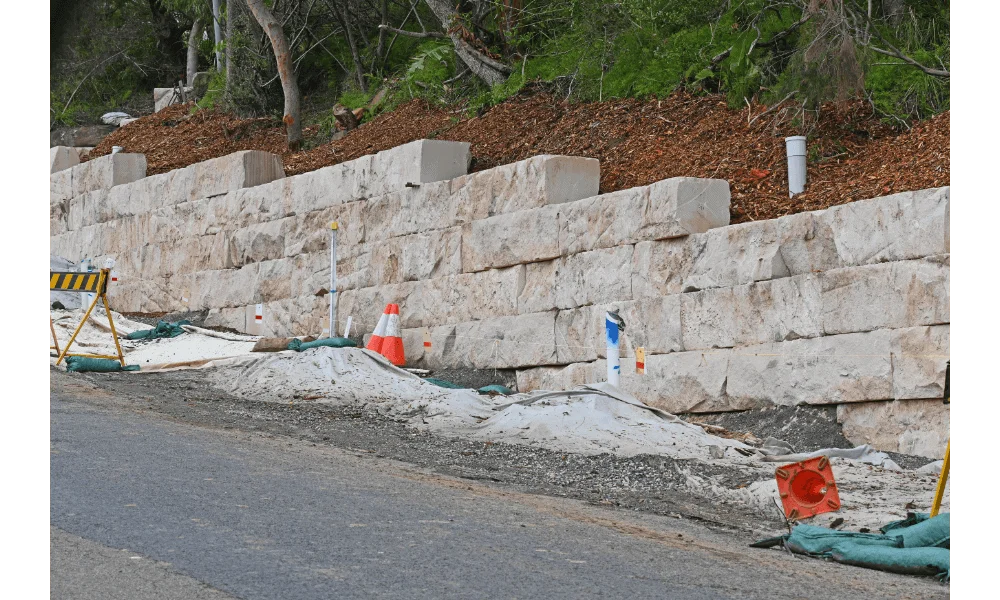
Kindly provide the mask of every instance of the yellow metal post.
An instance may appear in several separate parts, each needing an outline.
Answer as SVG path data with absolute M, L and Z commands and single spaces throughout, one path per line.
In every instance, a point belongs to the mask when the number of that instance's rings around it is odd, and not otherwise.
M 950 465 L 950 440 L 949 440 L 944 457 L 941 472 L 937 486 L 931 510 L 930 516 L 934 517 L 938 515 L 949 475 Z
M 67 354 L 75 339 L 92 312 L 98 301 L 99 296 L 95 296 L 95 297 L 80 323 L 76 329 L 60 355 L 59 356 L 56 365 L 60 363 Z
M 60 351 L 58 344 L 58 340 L 54 328 L 54 322 L 50 317 L 50 327 L 54 346 L 51 347 L 51 349 L 55 349 L 58 355 Z
M 102 293 L 101 296 L 109 322 L 113 339 L 115 343 L 119 361 L 122 367 L 125 367 L 125 363 L 123 355 L 117 335 L 115 326 L 113 322 L 111 310 L 106 298 L 106 293 Z M 102 270 L 101 275 L 101 281 L 99 285 L 99 289 L 105 289 L 103 286 L 108 275 L 107 270 Z

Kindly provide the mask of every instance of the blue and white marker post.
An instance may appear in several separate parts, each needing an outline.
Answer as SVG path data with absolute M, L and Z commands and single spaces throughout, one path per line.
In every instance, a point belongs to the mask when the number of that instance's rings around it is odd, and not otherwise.
M 329 293 L 330 297 L 329 314 L 329 324 L 328 337 L 333 339 L 336 335 L 337 284 L 336 261 L 336 242 L 337 232 L 339 227 L 338 222 L 335 221 L 330 223 L 331 276 L 330 281 L 330 289 Z
M 620 348 L 619 344 L 620 336 L 619 324 L 621 320 L 617 314 L 609 311 L 606 315 L 607 368 L 608 375 L 607 380 L 612 386 L 619 387 L 620 383 Z

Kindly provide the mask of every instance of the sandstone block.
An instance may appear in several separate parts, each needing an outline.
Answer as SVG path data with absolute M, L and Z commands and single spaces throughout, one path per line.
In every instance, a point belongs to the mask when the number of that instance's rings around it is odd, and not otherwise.
M 70 168 L 50 174 L 50 202 L 55 202 L 67 199 L 73 197 L 73 187 L 72 182 L 73 170 Z
M 118 153 L 118 154 L 99 157 L 68 169 L 70 176 L 70 190 L 71 196 L 78 196 L 94 190 L 103 189 L 109 189 L 115 186 L 133 182 L 145 177 L 146 171 L 146 161 L 145 156 L 140 154 Z
M 625 301 L 631 299 L 631 267 L 633 246 L 622 246 L 577 254 L 555 260 L 526 265 L 526 281 L 519 302 L 520 313 L 538 312 L 557 308 L 563 309 L 614 301 Z
M 470 144 L 465 142 L 452 142 L 436 140 L 419 140 L 374 154 L 368 161 L 355 161 L 354 198 L 370 198 L 405 189 L 408 183 L 421 184 L 448 180 L 466 174 L 471 159 Z
M 292 226 L 293 216 L 284 219 L 256 224 L 233 232 L 228 238 L 229 242 L 229 262 L 237 267 L 252 263 L 283 258 L 285 254 L 285 238 L 287 230 Z
M 631 268 L 631 278 L 632 296 L 637 299 L 641 298 L 663 296 L 681 293 L 683 286 L 683 279 L 691 264 L 691 246 L 687 237 L 649 242 L 641 242 L 635 245 Z
M 891 343 L 893 359 L 893 399 L 914 399 L 943 398 L 947 365 L 950 355 L 950 325 L 939 325 L 930 327 L 919 327 L 900 329 L 892 331 Z
M 418 188 L 406 188 L 399 191 L 368 199 L 364 204 L 363 219 L 368 241 L 375 242 L 417 233 L 423 233 L 448 228 L 458 224 L 455 209 L 455 201 L 448 195 L 449 185 L 446 181 L 422 185 Z
M 556 353 L 553 334 L 555 312 L 494 318 L 431 328 L 432 348 L 424 352 L 421 365 L 431 368 L 443 367 L 492 368 L 510 369 L 552 364 L 556 363 Z
M 815 337 L 822 334 L 822 308 L 820 278 L 810 274 L 728 288 L 717 288 L 681 295 L 682 341 L 685 350 L 724 348 Z
M 243 306 L 236 308 L 216 308 L 210 309 L 205 319 L 205 325 L 211 327 L 220 327 L 234 330 L 238 332 L 246 332 L 246 310 Z
M 844 436 L 854 444 L 870 444 L 878 450 L 903 453 L 937 459 L 943 458 L 950 433 L 950 407 L 935 399 L 922 400 L 901 400 L 842 404 L 837 406 L 837 419 L 842 424 Z
M 518 314 L 518 296 L 524 284 L 524 267 L 520 265 L 515 267 L 455 275 L 416 282 L 409 302 L 416 302 L 411 318 L 401 318 L 407 327 L 439 325 L 514 315 Z
M 68 229 L 69 200 L 63 200 L 50 203 L 50 237 L 59 235 L 66 232 Z
M 365 239 L 365 226 L 363 216 L 364 202 L 350 202 L 339 204 L 307 213 L 288 217 L 286 221 L 284 255 L 291 256 L 298 254 L 325 251 L 329 255 L 331 230 L 330 222 L 338 222 L 337 236 L 338 258 L 353 256 Z
M 190 167 L 193 180 L 192 195 L 189 199 L 203 198 L 221 194 L 237 189 L 256 186 L 285 177 L 280 157 L 271 153 L 254 150 L 247 150 L 201 162 Z
M 197 272 L 191 275 L 191 283 L 187 286 L 191 293 L 190 306 L 193 311 L 207 308 L 235 307 L 262 302 L 259 286 L 259 265 L 255 263 L 236 269 Z M 179 296 L 182 290 L 178 288 L 175 293 Z
M 541 208 L 517 212 L 474 221 L 463 226 L 462 235 L 462 257 L 463 271 L 472 272 L 552 259 L 559 256 L 559 206 L 548 206 Z
M 50 147 L 50 173 L 55 173 L 76 166 L 79 162 L 79 153 L 74 149 L 70 147 L 60 146 Z
M 450 192 L 457 202 L 456 211 L 460 222 L 465 223 L 498 215 L 512 213 L 553 204 L 566 203 L 596 195 L 599 187 L 600 165 L 596 159 L 566 156 L 540 155 L 529 159 L 456 178 L 451 181 Z
M 691 266 L 683 276 L 683 291 L 691 291 L 729 287 L 791 276 L 791 274 L 782 257 L 778 221 L 770 220 L 740 224 L 716 229 L 690 237 Z
M 731 411 L 752 408 L 759 403 L 733 398 L 727 392 L 727 380 L 731 350 L 716 350 L 708 352 L 681 352 L 647 356 L 645 364 L 645 375 L 636 374 L 634 364 L 634 354 L 621 359 L 621 387 L 647 404 L 674 413 Z M 600 374 L 600 380 L 606 380 L 606 360 L 600 360 L 593 364 Z
M 647 355 L 681 351 L 681 327 L 680 296 L 652 298 L 635 301 L 626 301 L 559 311 L 556 320 L 557 357 L 561 363 L 587 362 L 606 357 L 605 323 L 607 310 L 617 310 L 626 323 L 626 328 L 622 337 L 622 352 L 626 355 L 634 355 L 634 348 L 640 346 L 646 349 Z
M 435 233 L 413 234 L 371 245 L 372 286 L 408 281 L 427 280 L 461 273 L 461 228 L 457 227 Z
M 600 382 L 595 376 L 596 370 L 592 363 L 575 363 L 566 366 L 548 367 L 539 367 L 517 370 L 516 375 L 517 391 L 521 393 L 538 390 L 566 390 L 573 389 L 585 384 Z
M 354 187 L 354 172 L 349 163 L 343 163 L 285 178 L 284 183 L 285 187 L 284 194 L 288 199 L 290 211 L 298 214 L 302 214 L 355 200 L 353 195 Z
M 729 361 L 727 392 L 730 397 L 742 402 L 769 403 L 781 405 L 814 404 L 835 404 L 876 400 L 891 399 L 893 392 L 891 349 L 891 332 L 887 330 L 822 337 L 735 348 Z
M 840 269 L 824 272 L 820 278 L 822 286 L 822 309 L 823 331 L 827 335 L 887 328 L 899 328 L 950 323 L 950 279 L 949 256 L 944 256 Z

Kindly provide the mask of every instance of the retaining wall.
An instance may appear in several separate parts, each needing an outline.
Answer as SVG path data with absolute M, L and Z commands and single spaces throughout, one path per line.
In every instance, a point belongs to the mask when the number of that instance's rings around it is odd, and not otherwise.
M 617 307 L 626 322 L 622 385 L 648 402 L 674 412 L 726 411 L 773 404 L 836 404 L 847 435 L 856 441 L 876 440 L 882 449 L 941 455 L 947 435 L 947 408 L 928 399 L 941 397 L 948 350 L 949 296 L 949 188 L 908 192 L 773 220 L 729 226 L 729 189 L 726 181 L 679 178 L 598 196 L 599 164 L 591 158 L 543 156 L 468 175 L 468 144 L 424 140 L 352 161 L 285 179 L 277 156 L 246 151 L 149 178 L 136 177 L 139 157 L 119 153 L 52 174 L 51 253 L 72 259 L 115 257 L 121 283 L 109 292 L 114 308 L 128 312 L 209 310 L 208 324 L 273 335 L 319 333 L 329 300 L 328 222 L 338 220 L 339 329 L 350 314 L 356 327 L 370 332 L 387 302 L 399 303 L 407 358 L 414 366 L 516 369 L 519 390 L 569 386 L 604 379 L 603 313 Z M 635 345 L 647 348 L 646 376 L 634 375 L 630 358 Z M 253 323 L 253 305 L 265 306 L 264 325 Z M 432 348 L 423 348 L 424 330 L 431 334 Z

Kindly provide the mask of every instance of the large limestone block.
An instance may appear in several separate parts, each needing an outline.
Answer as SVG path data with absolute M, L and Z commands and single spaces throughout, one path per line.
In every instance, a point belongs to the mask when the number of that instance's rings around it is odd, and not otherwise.
M 59 235 L 68 231 L 69 200 L 62 200 L 50 203 L 50 237 Z
M 822 310 L 820 278 L 814 275 L 802 275 L 729 288 L 712 289 L 681 295 L 681 315 L 683 348 L 689 350 L 745 346 L 768 342 L 778 342 L 822 335 Z
M 940 325 L 929 327 L 918 327 L 894 330 L 891 339 L 893 362 L 893 398 L 906 399 L 943 398 L 947 364 L 950 357 L 950 325 Z
M 301 214 L 356 200 L 353 194 L 354 190 L 354 170 L 349 163 L 342 163 L 309 172 L 285 178 L 284 183 L 284 193 L 288 200 L 290 210 L 297 214 Z
M 73 168 L 67 169 L 50 174 L 50 202 L 57 202 L 73 197 L 73 191 L 72 178 L 73 176 Z
M 472 272 L 552 259 L 560 256 L 559 243 L 559 205 L 553 205 L 474 221 L 463 226 L 462 235 L 462 257 L 463 271 Z
M 645 374 L 636 374 L 634 353 L 621 358 L 621 387 L 647 404 L 675 413 L 743 410 L 757 406 L 757 402 L 735 399 L 727 394 L 727 372 L 731 350 L 717 350 L 708 352 L 683 352 L 646 356 Z M 602 359 L 594 364 L 601 381 L 606 380 L 606 361 Z
M 822 286 L 823 331 L 826 335 L 886 328 L 897 328 L 950 323 L 950 278 L 949 255 L 921 259 L 839 269 L 823 273 L 820 279 Z
M 281 178 L 276 180 L 251 187 L 242 188 L 219 196 L 228 199 L 223 205 L 226 211 L 222 216 L 223 221 L 218 225 L 224 229 L 234 229 L 280 219 L 293 215 L 289 209 L 287 199 L 284 195 L 284 182 Z
M 588 383 L 597 383 L 601 380 L 596 378 L 596 367 L 591 363 L 580 362 L 564 366 L 550 367 L 539 367 L 517 370 L 516 375 L 517 391 L 521 393 L 538 390 L 552 390 L 556 391 L 573 389 Z
M 176 242 L 158 245 L 155 276 L 164 277 L 169 277 L 196 273 L 200 271 L 219 270 L 232 268 L 231 255 L 228 238 L 224 232 L 218 234 L 183 238 Z M 147 246 L 142 249 L 152 248 Z M 151 264 L 154 259 L 150 258 Z
M 256 186 L 285 177 L 280 157 L 271 153 L 254 150 L 247 150 L 201 162 L 191 166 L 193 179 L 192 195 L 190 199 L 204 198 L 225 193 L 237 189 Z
M 519 302 L 520 313 L 540 312 L 554 308 L 565 309 L 588 305 L 630 300 L 632 284 L 631 270 L 633 246 L 621 246 L 576 254 L 555 260 L 526 265 L 526 281 Z
M 945 187 L 895 194 L 891 196 L 855 202 L 830 208 L 825 213 L 824 217 L 833 231 L 839 253 L 845 265 L 857 265 L 914 259 L 929 256 L 949 253 L 950 205 L 950 187 Z
M 656 297 L 682 293 L 683 279 L 691 264 L 691 245 L 688 238 L 672 239 L 637 243 L 634 248 L 631 270 L 631 285 L 633 298 Z
M 461 228 L 456 227 L 434 233 L 414 234 L 371 245 L 371 285 L 381 285 L 409 281 L 428 280 L 461 273 Z
M 237 308 L 214 308 L 209 310 L 205 318 L 205 326 L 210 327 L 222 328 L 234 330 L 238 332 L 246 332 L 246 308 L 241 306 Z
M 639 242 L 681 237 L 729 224 L 729 184 L 722 180 L 686 178 L 673 178 L 646 186 L 634 188 L 566 204 L 560 214 L 560 246 L 564 255 Z
M 439 325 L 514 315 L 518 314 L 518 296 L 524 284 L 524 267 L 519 265 L 509 268 L 462 274 L 415 282 L 417 303 L 411 316 L 402 319 L 407 327 Z
M 354 198 L 370 198 L 405 189 L 408 184 L 422 184 L 449 180 L 466 174 L 471 160 L 470 144 L 465 142 L 454 142 L 435 140 L 419 140 L 380 152 L 366 160 L 353 161 L 355 170 L 354 187 Z
M 556 364 L 556 352 L 553 335 L 555 312 L 495 318 L 430 328 L 432 347 L 424 352 L 421 365 L 431 368 L 450 367 L 511 369 Z
M 741 402 L 757 402 L 784 405 L 811 404 L 832 404 L 891 399 L 893 392 L 893 367 L 890 355 L 892 332 L 887 330 L 820 337 L 737 348 L 733 350 L 729 365 L 727 389 L 728 395 Z
M 55 173 L 76 166 L 79 162 L 79 153 L 74 149 L 70 147 L 60 146 L 50 147 L 50 173 Z
M 204 271 L 190 275 L 190 283 L 186 286 L 191 293 L 190 304 L 192 310 L 214 308 L 235 307 L 261 302 L 259 283 L 259 264 L 255 263 L 236 269 Z M 182 290 L 175 290 L 178 298 Z
M 648 355 L 681 351 L 681 322 L 680 297 L 675 295 L 634 301 L 626 301 L 559 311 L 556 320 L 557 357 L 561 363 L 587 362 L 606 357 L 606 313 L 610 310 L 617 310 L 627 326 L 621 339 L 622 353 L 633 355 L 635 347 L 644 347 Z
M 119 153 L 118 154 L 102 156 L 76 166 L 72 168 L 72 189 L 74 197 L 97 189 L 109 189 L 115 186 L 130 183 L 144 178 L 146 174 L 146 160 L 143 154 Z
M 523 161 L 501 166 L 456 178 L 451 181 L 450 192 L 457 202 L 457 213 L 461 222 L 465 223 L 494 216 L 555 204 L 571 202 L 596 195 L 599 189 L 600 167 L 596 159 L 567 156 L 539 155 Z
M 683 291 L 691 291 L 728 287 L 786 277 L 791 274 L 782 257 L 778 221 L 770 220 L 740 224 L 716 229 L 690 238 L 691 266 L 683 276 Z
M 330 252 L 331 222 L 337 222 L 339 227 L 336 231 L 338 251 L 338 258 L 356 255 L 357 247 L 365 242 L 365 226 L 363 216 L 364 202 L 351 202 L 339 204 L 307 213 L 286 218 L 285 243 L 284 252 L 286 256 L 323 251 Z
M 903 453 L 937 459 L 943 458 L 950 435 L 950 406 L 937 399 L 921 400 L 903 400 L 842 404 L 837 407 L 837 417 L 843 428 L 843 434 L 852 444 L 869 444 L 878 450 Z
M 312 296 L 305 296 L 297 298 L 287 298 L 263 303 L 263 312 L 261 321 L 256 321 L 256 304 L 248 305 L 246 309 L 248 329 L 256 335 L 289 337 L 308 335 L 319 336 L 322 332 L 322 319 L 328 315 L 328 305 L 322 303 L 324 299 Z
M 455 201 L 449 195 L 449 182 L 436 182 L 422 185 L 416 188 L 408 188 L 376 197 L 369 198 L 364 204 L 363 220 L 368 241 L 376 242 L 412 234 L 429 232 L 452 227 L 458 224 Z
M 239 267 L 247 264 L 282 258 L 285 256 L 285 238 L 287 230 L 293 225 L 294 216 L 283 219 L 261 223 L 238 230 L 228 236 L 229 260 L 234 266 Z

